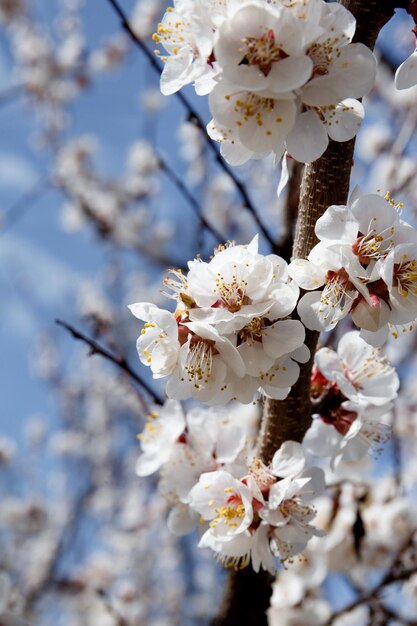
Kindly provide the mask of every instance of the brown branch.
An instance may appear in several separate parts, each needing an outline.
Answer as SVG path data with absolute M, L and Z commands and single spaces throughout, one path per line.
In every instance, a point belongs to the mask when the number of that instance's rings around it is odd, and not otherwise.
M 321 158 L 305 167 L 301 187 L 299 211 L 293 249 L 293 258 L 306 258 L 318 240 L 315 234 L 315 225 L 318 219 L 331 204 L 346 204 L 348 196 L 355 141 L 354 139 L 343 143 L 330 141 L 328 148 Z M 312 410 L 309 393 L 311 370 L 319 334 L 319 332 L 306 330 L 306 343 L 311 353 L 310 361 L 302 367 L 299 379 L 293 387 L 287 399 L 283 401 L 268 400 L 265 405 L 260 442 L 260 455 L 265 462 L 269 462 L 276 449 L 285 441 L 289 439 L 301 441 L 311 422 Z M 354 41 L 360 41 L 373 48 L 378 34 L 383 25 L 391 18 L 398 3 L 388 0 L 381 2 L 377 0 L 344 0 L 340 2 L 356 16 L 357 26 Z
M 317 241 L 315 230 L 316 221 L 331 204 L 346 204 L 348 196 L 355 140 L 342 143 L 330 141 L 327 149 L 321 158 L 305 167 L 301 185 L 300 202 L 293 251 L 293 258 L 306 258 Z M 312 410 L 309 393 L 311 372 L 318 340 L 319 333 L 307 330 L 305 342 L 311 353 L 310 361 L 301 367 L 300 376 L 286 400 L 280 401 L 269 399 L 265 402 L 258 447 L 258 454 L 265 463 L 269 463 L 275 451 L 287 440 L 293 440 L 301 442 L 311 423 Z M 341 0 L 341 3 L 355 15 L 357 22 L 355 41 L 363 42 L 373 49 L 378 34 L 383 25 L 391 18 L 398 3 L 391 0 Z M 215 626 L 233 626 L 233 611 L 242 601 L 241 586 L 238 581 L 242 575 L 239 571 L 231 579 L 219 616 L 215 622 Z M 267 622 L 264 603 L 259 603 L 256 596 L 248 587 L 247 591 L 252 601 L 252 614 L 251 621 L 245 620 L 245 626 L 266 626 Z
M 219 165 L 232 181 L 242 199 L 243 205 L 251 214 L 258 227 L 274 251 L 277 248 L 274 240 L 263 223 L 254 204 L 250 198 L 245 186 L 234 173 L 232 169 L 222 157 L 217 148 L 208 135 L 206 131 L 206 126 L 203 120 L 197 111 L 192 105 L 188 99 L 180 90 L 173 94 L 177 97 L 189 114 L 190 121 L 193 121 L 201 131 L 207 145 L 214 155 Z M 127 16 L 117 0 L 108 0 L 120 18 L 122 26 L 134 43 L 139 47 L 146 57 L 155 71 L 160 75 L 162 70 L 160 64 L 153 53 L 134 31 L 130 25 Z
M 114 622 L 115 626 L 129 626 L 128 622 L 116 609 L 111 603 L 103 589 L 94 587 L 89 585 L 83 581 L 78 579 L 65 578 L 56 579 L 54 586 L 58 592 L 71 595 L 77 596 L 81 593 L 88 591 L 94 594 L 102 603 L 105 609 L 111 617 L 115 620 Z
M 417 620 L 404 617 L 392 609 L 388 607 L 381 603 L 378 603 L 378 610 L 382 615 L 383 619 L 389 618 L 389 620 L 393 620 L 398 623 L 402 624 L 406 626 L 417 626 Z M 385 620 L 384 622 L 380 622 L 381 626 L 387 622 Z
M 113 363 L 143 388 L 156 404 L 163 405 L 163 401 L 159 396 L 130 366 L 125 357 L 116 356 L 103 347 L 94 340 L 88 337 L 64 321 L 57 319 L 56 323 L 64 328 L 72 335 L 74 339 L 82 341 L 90 347 L 90 355 L 97 354 Z

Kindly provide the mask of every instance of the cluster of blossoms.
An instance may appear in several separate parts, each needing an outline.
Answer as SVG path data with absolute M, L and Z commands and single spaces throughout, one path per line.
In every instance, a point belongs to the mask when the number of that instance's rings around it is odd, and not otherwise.
M 307 328 L 315 330 L 330 330 L 350 312 L 354 323 L 361 329 L 361 335 L 372 345 L 382 345 L 387 338 L 390 327 L 412 323 L 417 315 L 417 231 L 401 219 L 397 210 L 403 206 L 395 203 L 388 195 L 384 198 L 376 194 L 361 194 L 355 190 L 347 206 L 330 206 L 316 224 L 315 232 L 320 241 L 311 251 L 307 260 L 297 259 L 290 264 L 289 273 L 301 288 L 308 291 L 300 300 L 298 310 L 301 319 Z
M 319 523 L 326 528 L 326 537 L 311 540 L 303 554 L 303 559 L 297 559 L 289 568 L 280 572 L 274 584 L 268 616 L 268 626 L 321 626 L 330 622 L 336 626 L 368 626 L 372 621 L 369 607 L 363 604 L 352 609 L 348 606 L 341 616 L 335 617 L 328 585 L 334 575 L 340 580 L 351 581 L 360 589 L 366 589 L 369 579 L 368 568 L 378 569 L 391 567 L 392 556 L 407 540 L 412 535 L 415 524 L 416 507 L 412 496 L 397 496 L 392 481 L 387 476 L 383 478 L 374 476 L 365 478 L 363 472 L 356 485 L 348 480 L 318 499 Z M 403 588 L 403 603 L 409 602 L 416 589 L 411 591 L 408 582 Z M 358 540 L 358 515 L 362 521 L 364 532 L 362 540 Z M 410 547 L 406 558 L 413 559 L 414 547 Z
M 329 4 L 322 0 L 211 0 L 207 2 L 176 0 L 173 8 L 168 9 L 153 39 L 169 53 L 161 58 L 166 62 L 161 80 L 161 89 L 164 94 L 171 94 L 193 81 L 198 95 L 209 94 L 209 104 L 213 119 L 208 126 L 210 136 L 221 143 L 222 154 L 232 164 L 241 164 L 252 158 L 258 159 L 272 154 L 279 160 L 286 150 L 300 162 L 312 162 L 323 154 L 330 138 L 336 141 L 347 141 L 356 135 L 364 115 L 362 104 L 357 99 L 367 94 L 375 82 L 376 62 L 371 50 L 361 43 L 351 43 L 356 27 L 355 17 L 340 4 Z
M 131 312 L 145 323 L 136 345 L 142 363 L 150 367 L 154 378 L 167 377 L 166 393 L 169 399 L 159 415 L 152 414 L 140 438 L 143 452 L 136 467 L 139 476 L 162 470 L 161 488 L 173 508 L 169 520 L 170 529 L 177 534 L 191 531 L 200 522 L 204 528 L 199 545 L 211 548 L 223 564 L 238 568 L 251 562 L 253 567 L 273 571 L 278 557 L 282 562 L 301 552 L 311 537 L 321 533 L 310 523 L 316 515 L 309 499 L 320 493 L 324 487 L 323 472 L 314 466 L 307 469 L 304 453 L 330 457 L 333 470 L 342 462 L 360 461 L 369 450 L 376 452 L 389 436 L 387 421 L 400 383 L 396 373 L 373 343 L 379 343 L 389 324 L 410 321 L 417 312 L 415 301 L 416 231 L 400 219 L 395 203 L 376 195 L 361 195 L 356 191 L 348 206 L 331 206 L 317 222 L 316 233 L 320 239 L 307 260 L 294 260 L 289 266 L 280 256 L 259 254 L 257 236 L 250 244 L 221 246 L 208 263 L 198 258 L 188 263 L 188 273 L 172 269 L 163 283 L 177 306 L 173 313 L 146 302 L 130 305 Z M 248 405 L 258 392 L 274 399 L 284 399 L 299 376 L 299 364 L 309 359 L 304 326 L 317 330 L 330 329 L 349 312 L 367 334 L 368 343 L 357 330 L 343 336 L 337 353 L 327 347 L 317 351 L 311 382 L 311 397 L 316 417 L 302 445 L 287 441 L 274 455 L 268 467 L 256 456 L 253 428 L 249 436 L 244 424 L 213 410 L 193 409 L 186 417 L 177 401 L 191 398 L 210 404 L 225 404 L 233 399 Z M 299 302 L 298 311 L 302 321 L 290 319 L 299 298 L 299 288 L 314 289 L 323 285 L 324 289 L 305 293 Z
M 173 292 L 169 294 L 176 302 L 176 311 L 172 313 L 148 303 L 138 303 L 130 305 L 131 312 L 146 323 L 136 344 L 141 361 L 151 368 L 154 378 L 168 377 L 166 392 L 169 398 L 183 400 L 191 397 L 210 404 L 224 404 L 233 398 L 244 403 L 252 402 L 257 390 L 274 399 L 284 399 L 299 376 L 298 362 L 307 362 L 310 352 L 304 344 L 305 332 L 303 324 L 297 320 L 286 319 L 295 308 L 299 293 L 298 287 L 289 279 L 286 261 L 275 255 L 262 255 L 258 253 L 258 239 L 256 236 L 249 245 L 230 245 L 220 247 L 208 264 L 199 259 L 190 262 L 187 276 L 180 270 L 171 271 L 164 284 Z
M 379 349 L 372 347 L 361 338 L 357 330 L 345 334 L 339 343 L 337 352 L 329 348 L 322 348 L 317 351 L 311 379 L 311 397 L 318 419 L 314 420 L 304 439 L 304 446 L 310 452 L 319 456 L 332 457 L 332 463 L 336 464 L 342 461 L 359 461 L 370 449 L 374 452 L 379 452 L 381 444 L 386 441 L 390 433 L 390 427 L 380 420 L 388 421 L 393 400 L 398 396 L 399 380 L 394 368 L 390 365 Z
M 185 416 L 179 403 L 170 399 L 158 412 L 152 412 L 140 437 L 142 453 L 137 462 L 137 473 L 142 476 L 161 470 L 161 490 L 172 506 L 168 521 L 170 529 L 177 534 L 189 533 L 197 524 L 201 530 L 200 547 L 210 547 L 221 563 L 236 569 L 244 567 L 250 562 L 255 570 L 264 569 L 275 572 L 277 558 L 283 562 L 302 551 L 311 537 L 323 534 L 311 524 L 317 512 L 310 501 L 324 490 L 324 474 L 319 468 L 305 469 L 305 458 L 301 445 L 294 442 L 286 442 L 275 454 L 269 467 L 254 454 L 254 438 L 257 422 L 253 407 L 235 406 L 226 412 L 215 409 L 192 409 Z

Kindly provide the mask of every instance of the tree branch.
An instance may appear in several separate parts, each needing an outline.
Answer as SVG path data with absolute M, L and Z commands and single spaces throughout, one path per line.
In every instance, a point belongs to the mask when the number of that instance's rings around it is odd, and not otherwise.
M 316 221 L 331 204 L 346 204 L 348 195 L 355 139 L 342 143 L 330 141 L 327 150 L 320 159 L 305 166 L 302 180 L 297 224 L 292 254 L 294 258 L 306 258 L 317 241 L 315 230 Z M 301 442 L 311 423 L 312 411 L 310 396 L 310 379 L 319 333 L 307 330 L 305 342 L 311 353 L 310 361 L 301 367 L 299 379 L 293 386 L 287 399 L 283 401 L 266 399 L 258 443 L 258 455 L 266 463 L 270 462 L 275 451 L 287 440 L 293 440 Z M 359 41 L 373 48 L 378 34 L 383 25 L 392 17 L 396 4 L 390 0 L 341 0 L 341 3 L 355 15 L 357 22 L 355 41 Z M 243 575 L 239 572 L 233 575 L 220 613 L 214 626 L 233 626 L 233 609 L 242 602 L 238 578 Z M 251 595 L 252 600 L 253 616 L 250 621 L 245 620 L 245 626 L 266 626 L 267 622 L 264 603 L 258 602 L 256 595 Z M 252 571 L 252 579 L 256 576 Z
M 17 85 L 10 87 L 2 92 L 0 92 L 0 106 L 6 105 L 14 101 L 24 94 L 24 90 L 22 85 Z
M 327 149 L 323 156 L 314 162 L 306 165 L 303 176 L 301 186 L 299 210 L 293 249 L 293 258 L 306 258 L 318 240 L 315 234 L 315 225 L 318 219 L 330 205 L 347 204 L 355 140 L 344 142 L 330 141 Z M 311 353 L 310 361 L 301 367 L 300 377 L 293 387 L 287 399 L 283 401 L 266 400 L 262 424 L 259 453 L 264 462 L 270 461 L 275 451 L 285 441 L 289 439 L 301 441 L 311 422 L 312 409 L 309 392 L 311 371 L 319 333 L 307 330 L 305 342 Z M 388 0 L 341 0 L 341 3 L 356 16 L 357 26 L 354 41 L 360 41 L 373 49 L 378 34 L 384 24 L 391 18 L 398 3 Z
M 159 396 L 131 367 L 125 358 L 114 355 L 95 341 L 87 336 L 64 321 L 57 319 L 56 323 L 64 328 L 72 335 L 74 339 L 82 341 L 90 347 L 90 355 L 98 354 L 113 363 L 143 388 L 156 404 L 161 405 L 165 404 Z
M 226 238 L 225 235 L 216 230 L 216 228 L 209 223 L 202 213 L 202 208 L 194 196 L 190 192 L 183 182 L 174 171 L 161 156 L 160 154 L 156 153 L 158 158 L 160 168 L 175 185 L 186 199 L 198 218 L 201 224 L 207 231 L 211 233 L 218 244 L 224 242 Z
M 230 167 L 223 158 L 215 145 L 209 137 L 206 131 L 206 126 L 203 120 L 197 111 L 192 105 L 188 99 L 180 90 L 174 94 L 188 112 L 190 118 L 201 131 L 206 142 L 209 148 L 215 156 L 215 158 L 219 165 L 231 180 L 239 193 L 243 202 L 243 206 L 251 213 L 255 222 L 265 238 L 274 250 L 276 249 L 276 243 L 263 223 L 253 203 L 250 198 L 245 186 L 238 178 Z M 160 64 L 153 53 L 133 30 L 129 23 L 127 16 L 117 0 L 108 0 L 120 18 L 122 26 L 135 44 L 139 47 L 151 64 L 152 68 L 160 75 L 162 71 Z
M 39 180 L 9 207 L 9 209 L 0 214 L 0 231 L 5 231 L 22 218 L 28 209 L 49 191 L 52 187 L 49 177 L 44 178 Z
M 379 594 L 383 591 L 386 586 L 406 580 L 413 574 L 417 572 L 417 568 L 416 566 L 411 569 L 404 570 L 396 572 L 395 569 L 401 565 L 401 561 L 406 552 L 412 545 L 415 532 L 414 530 L 404 543 L 399 550 L 391 566 L 380 582 L 370 590 L 362 594 L 358 598 L 342 609 L 332 614 L 331 616 L 323 626 L 331 626 L 335 619 L 346 613 L 347 613 L 362 605 L 367 603 L 378 597 Z
M 61 529 L 55 544 L 52 557 L 42 579 L 33 587 L 29 589 L 25 597 L 25 604 L 26 610 L 30 610 L 38 600 L 40 600 L 45 592 L 48 591 L 55 582 L 61 560 L 63 556 L 73 540 L 79 523 L 82 512 L 88 500 L 92 495 L 94 491 L 94 486 L 90 482 L 86 488 L 77 495 L 72 504 L 72 508 L 71 513 L 65 524 Z

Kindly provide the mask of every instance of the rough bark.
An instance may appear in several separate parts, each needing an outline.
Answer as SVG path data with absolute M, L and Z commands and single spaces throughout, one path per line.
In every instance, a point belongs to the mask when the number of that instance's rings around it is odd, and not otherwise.
M 355 140 L 342 143 L 330 141 L 328 148 L 321 158 L 305 167 L 301 185 L 299 210 L 293 248 L 293 258 L 306 258 L 317 241 L 314 230 L 317 219 L 323 214 L 327 207 L 333 204 L 346 204 L 348 196 Z M 302 366 L 300 376 L 286 400 L 282 401 L 269 400 L 265 402 L 260 432 L 258 449 L 260 458 L 268 464 L 274 453 L 285 440 L 301 441 L 311 422 L 312 409 L 309 396 L 310 376 L 319 333 L 307 330 L 305 341 L 311 352 L 310 361 Z M 267 626 L 266 611 L 271 593 L 271 577 L 262 573 L 257 575 L 250 569 L 231 573 L 223 602 L 217 618 L 212 622 L 212 626 L 233 626 L 238 623 L 247 626 Z M 354 41 L 364 43 L 373 49 L 379 32 L 392 16 L 396 7 L 406 8 L 410 2 L 399 0 L 338 0 L 356 16 L 357 25 Z

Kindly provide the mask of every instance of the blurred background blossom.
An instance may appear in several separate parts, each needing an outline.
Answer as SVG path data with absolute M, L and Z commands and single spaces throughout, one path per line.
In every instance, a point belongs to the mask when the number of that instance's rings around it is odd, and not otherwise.
M 207 624 L 219 604 L 225 575 L 206 551 L 198 549 L 195 535 L 177 539 L 166 529 L 167 505 L 157 491 L 155 480 L 136 477 L 134 468 L 138 452 L 137 437 L 153 399 L 125 373 L 70 336 L 54 319 L 62 318 L 139 369 L 134 346 L 139 327 L 126 308 L 135 301 L 167 302 L 159 290 L 168 267 L 182 267 L 198 253 L 207 258 L 221 239 L 247 243 L 259 229 L 252 213 L 243 207 L 236 181 L 243 181 L 252 201 L 285 254 L 293 224 L 291 187 L 277 198 L 280 169 L 269 159 L 236 169 L 232 178 L 215 160 L 200 129 L 175 96 L 161 96 L 158 76 L 125 32 L 110 4 L 71 0 L 0 0 L 0 337 L 1 341 L 0 532 L 0 619 L 6 624 L 34 623 L 49 626 L 195 626 Z M 388 354 L 402 376 L 403 392 L 393 418 L 394 435 L 373 469 L 358 469 L 359 484 L 353 485 L 354 473 L 337 474 L 319 509 L 328 536 L 308 550 L 304 559 L 279 575 L 269 616 L 270 624 L 322 624 L 361 594 L 373 580 L 364 564 L 382 569 L 415 529 L 416 453 L 416 336 L 414 330 L 388 345 Z M 352 183 L 369 192 L 388 190 L 405 204 L 403 217 L 416 225 L 417 88 L 396 92 L 393 82 L 395 67 L 412 52 L 412 25 L 406 13 L 400 11 L 379 37 L 380 68 L 375 88 L 365 103 L 366 121 L 359 135 Z M 401 590 L 396 586 L 371 611 L 397 624 L 417 619 L 415 572 Z M 125 1 L 133 32 L 153 50 L 151 36 L 166 7 L 155 0 Z M 370 623 L 369 607 L 353 607 L 333 623 L 356 625 Z M 205 122 L 209 120 L 208 108 L 187 89 L 186 94 Z M 142 370 L 140 376 L 160 395 L 163 389 Z M 269 252 L 268 241 L 261 237 L 261 251 Z M 333 342 L 347 329 L 334 332 Z M 414 572 L 415 562 L 403 566 Z

